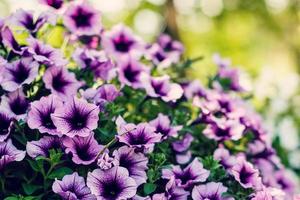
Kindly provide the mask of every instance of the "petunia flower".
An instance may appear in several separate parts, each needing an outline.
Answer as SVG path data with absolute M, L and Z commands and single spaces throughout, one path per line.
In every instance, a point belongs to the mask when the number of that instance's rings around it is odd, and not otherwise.
M 11 114 L 10 114 L 6 111 L 2 109 L 0 111 L 0 142 L 2 142 L 9 136 L 11 129 L 11 128 L 13 124 L 13 119 L 14 119 Z
M 231 169 L 236 163 L 236 158 L 234 156 L 230 155 L 230 152 L 226 149 L 224 147 L 221 147 L 217 148 L 214 152 L 213 156 L 215 160 L 218 160 L 221 165 L 226 169 Z
M 94 129 L 99 125 L 97 123 L 99 118 L 98 113 L 99 115 L 99 109 L 96 105 L 89 103 L 85 100 L 74 97 L 65 102 L 63 107 L 58 107 L 52 115 L 51 113 L 51 117 L 58 131 L 59 131 L 64 135 L 71 137 L 78 136 L 85 137 L 89 136 Z
M 0 170 L 3 170 L 7 164 L 8 164 L 15 161 L 20 161 L 24 159 L 26 152 L 24 151 L 18 150 L 12 143 L 11 139 L 9 139 L 5 142 L 0 142 Z
M 189 83 L 185 86 L 183 87 L 184 91 L 184 96 L 188 99 L 192 99 L 196 96 L 201 97 L 205 97 L 206 95 L 207 90 L 204 87 L 200 82 L 199 80 L 195 80 Z
M 223 185 L 222 183 L 210 182 L 204 185 L 195 186 L 192 191 L 192 196 L 193 200 L 209 200 L 207 199 L 214 200 L 234 200 L 233 198 L 229 197 L 222 197 L 222 194 L 226 192 L 228 188 Z
M 19 89 L 15 91 L 10 93 L 6 96 L 2 96 L 1 105 L 1 107 L 9 112 L 13 117 L 17 119 L 17 120 L 22 119 L 24 120 L 26 118 L 28 107 L 29 109 L 29 102 L 26 98 L 22 90 L 23 89 Z
M 51 135 L 56 135 L 61 136 L 61 133 L 59 133 L 51 118 L 51 114 L 54 113 L 55 109 L 63 106 L 63 103 L 61 99 L 54 95 L 50 95 L 46 97 L 42 97 L 40 100 L 32 102 L 30 106 L 30 110 L 28 114 L 28 118 L 27 120 L 28 126 L 32 129 L 37 129 L 42 133 L 47 133 Z
M 287 173 L 287 170 L 282 169 L 277 171 L 273 175 L 275 178 L 277 184 L 274 186 L 276 186 L 288 194 L 292 195 L 293 194 L 295 193 L 296 189 L 296 183 L 291 175 L 292 174 Z
M 75 172 L 69 175 L 66 175 L 60 180 L 55 179 L 54 184 L 53 182 L 52 188 L 53 192 L 59 195 L 62 199 L 67 200 L 96 200 L 96 196 L 92 195 L 90 190 L 86 185 L 83 177 L 79 176 L 77 172 Z
M 34 158 L 39 157 L 37 156 L 49 157 L 49 150 L 54 149 L 62 149 L 62 143 L 61 138 L 60 138 L 56 136 L 43 136 L 42 138 L 36 141 L 33 141 L 27 142 L 26 147 L 27 154 L 31 157 Z
M 87 185 L 91 190 L 92 194 L 96 195 L 98 200 L 122 200 L 131 198 L 136 195 L 137 190 L 137 186 L 133 178 L 129 177 L 128 170 L 122 167 L 116 166 L 108 170 L 95 169 L 93 172 L 89 172 L 87 178 Z
M 3 44 L 11 49 L 15 54 L 22 55 L 25 50 L 25 48 L 20 45 L 16 40 L 12 32 L 9 27 L 8 28 L 7 26 L 2 29 L 4 30 L 1 30 L 1 36 Z
M 103 146 L 98 144 L 98 143 L 94 137 L 94 134 L 91 133 L 90 135 L 86 137 L 82 137 L 76 136 L 72 138 L 66 137 L 63 140 L 63 144 L 66 149 L 65 150 L 66 154 L 70 153 L 72 157 L 72 161 L 77 164 L 88 165 L 92 163 L 96 160 L 98 154 L 103 148 Z
M 202 164 L 196 157 L 186 168 L 182 169 L 178 165 L 176 166 L 172 166 L 172 168 L 170 169 L 163 169 L 162 172 L 162 178 L 170 180 L 174 175 L 175 179 L 176 185 L 183 188 L 189 188 L 195 184 L 201 182 L 205 182 L 209 176 L 210 172 L 208 170 L 204 169 Z
M 155 66 L 157 66 L 158 69 L 163 69 L 168 67 L 172 64 L 178 61 L 178 57 L 177 56 L 175 57 L 171 55 L 170 56 L 165 52 L 164 51 L 161 46 L 160 46 L 156 43 L 155 43 L 149 47 L 146 51 L 146 56 L 148 60 L 152 61 Z
M 188 133 L 184 135 L 184 136 L 181 140 L 175 141 L 172 143 L 172 147 L 173 149 L 176 153 L 176 162 L 179 164 L 184 164 L 188 163 L 191 159 L 192 155 L 190 150 L 189 149 L 189 148 L 191 144 L 194 139 L 192 135 Z
M 184 52 L 184 48 L 182 44 L 178 41 L 172 39 L 169 35 L 163 34 L 161 35 L 160 35 L 157 41 L 157 42 L 162 49 L 168 54 L 168 56 L 175 58 L 178 60 L 183 52 Z
M 120 56 L 129 55 L 129 54 L 135 58 L 140 56 L 144 50 L 144 45 L 141 39 L 133 34 L 130 28 L 127 27 L 121 24 L 119 24 L 115 26 L 109 31 L 104 32 L 104 33 L 102 37 L 102 44 L 105 51 L 110 54 L 116 57 L 116 58 Z
M 164 115 L 161 113 L 159 113 L 157 117 L 158 118 L 156 118 L 149 122 L 149 125 L 153 126 L 156 130 L 154 131 L 161 134 L 163 139 L 166 139 L 171 136 L 174 137 L 176 137 L 178 133 L 182 128 L 182 126 L 171 126 L 171 122 L 168 116 Z
M 286 194 L 281 190 L 277 188 L 267 187 L 269 188 L 264 188 L 261 190 L 256 192 L 251 199 L 252 200 L 283 200 L 287 198 Z M 297 200 L 296 197 L 295 200 Z
M 4 90 L 12 92 L 19 88 L 20 88 L 25 84 L 29 84 L 35 79 L 38 74 L 38 70 L 39 66 L 37 62 L 34 61 L 30 58 L 24 58 L 5 65 L 5 68 L 3 74 L 3 79 L 1 85 L 2 86 Z
M 64 24 L 69 30 L 71 32 L 77 35 L 91 35 L 98 34 L 100 33 L 102 28 L 101 21 L 101 17 L 100 12 L 94 9 L 90 4 L 84 2 L 82 3 L 83 2 L 76 4 L 74 3 L 70 5 L 69 6 L 64 14 L 63 19 Z
M 148 168 L 147 166 L 148 162 L 148 158 L 142 153 L 135 153 L 134 148 L 132 148 L 125 146 L 123 146 L 113 152 L 113 157 L 114 155 L 116 165 L 123 167 L 127 169 L 129 173 L 129 176 L 133 178 L 138 186 L 146 182 L 147 178 L 146 171 Z
M 47 69 L 43 77 L 43 80 L 47 89 L 51 90 L 52 94 L 54 94 L 60 97 L 64 100 L 68 99 L 67 98 L 75 96 L 78 90 L 82 85 L 82 83 L 78 81 L 73 73 L 69 72 L 66 68 L 53 66 Z
M 44 4 L 54 8 L 55 9 L 59 9 L 63 6 L 64 0 L 39 0 L 40 2 Z
M 170 77 L 167 75 L 162 76 L 158 77 L 152 77 L 148 75 L 144 74 L 143 75 L 143 86 L 150 97 L 160 97 L 163 101 L 167 102 L 171 101 L 174 102 L 180 98 L 183 94 L 183 90 L 181 86 L 179 84 L 170 82 Z

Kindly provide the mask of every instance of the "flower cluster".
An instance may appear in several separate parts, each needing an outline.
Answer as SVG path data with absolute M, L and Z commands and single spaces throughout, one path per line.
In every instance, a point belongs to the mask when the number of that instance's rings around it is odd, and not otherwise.
M 84 1 L 43 0 L 41 2 L 50 6 L 50 10 L 37 17 L 30 11 L 18 10 L 6 19 L 0 20 L 0 84 L 1 88 L 0 131 L 0 198 L 22 196 L 31 199 L 104 200 L 189 200 L 217 200 L 250 199 L 254 200 L 277 199 L 291 199 L 295 192 L 296 184 L 280 160 L 268 139 L 269 134 L 263 126 L 263 120 L 239 94 L 247 92 L 240 82 L 239 71 L 231 67 L 230 62 L 215 55 L 214 59 L 218 67 L 217 75 L 211 77 L 208 87 L 204 87 L 199 81 L 187 81 L 180 73 L 188 68 L 196 59 L 184 59 L 184 49 L 181 43 L 164 34 L 151 44 L 144 41 L 123 24 L 119 24 L 108 30 L 101 24 L 101 13 Z M 48 39 L 57 29 L 61 30 L 58 40 L 63 40 L 60 46 L 52 45 Z

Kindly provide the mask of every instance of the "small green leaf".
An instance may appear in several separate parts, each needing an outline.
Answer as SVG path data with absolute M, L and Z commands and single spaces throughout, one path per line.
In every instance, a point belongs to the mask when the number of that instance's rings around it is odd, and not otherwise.
M 145 184 L 144 185 L 144 192 L 147 196 L 148 195 L 154 192 L 157 186 L 155 184 L 151 183 L 147 183 Z
M 60 179 L 64 177 L 65 175 L 70 174 L 73 172 L 70 168 L 66 167 L 63 167 L 59 168 L 55 170 L 51 173 L 50 174 L 48 177 L 48 178 L 53 179 L 57 178 Z
M 10 196 L 11 197 L 7 197 L 3 200 L 19 200 L 19 198 L 18 197 Z
M 30 195 L 32 194 L 39 189 L 43 187 L 42 186 L 27 184 L 23 183 L 22 186 L 24 191 L 26 195 Z
M 37 172 L 41 170 L 40 169 L 37 163 L 38 162 L 36 162 L 32 160 L 27 159 L 28 162 L 32 169 Z

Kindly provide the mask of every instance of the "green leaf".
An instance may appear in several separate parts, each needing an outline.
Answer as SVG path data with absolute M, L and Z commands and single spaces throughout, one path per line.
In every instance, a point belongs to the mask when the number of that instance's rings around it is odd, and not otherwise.
M 144 185 L 144 192 L 147 196 L 148 195 L 154 192 L 157 186 L 155 184 L 151 183 L 147 183 L 145 184 Z
M 18 197 L 10 196 L 11 197 L 7 197 L 3 200 L 19 200 L 19 198 Z
M 38 164 L 36 164 L 38 163 L 32 160 L 27 159 L 28 162 L 31 167 L 34 171 L 39 172 L 40 170 L 40 168 Z
M 50 174 L 48 177 L 49 179 L 53 179 L 57 178 L 60 179 L 64 177 L 65 175 L 70 174 L 73 172 L 70 168 L 66 167 L 63 167 L 59 168 L 55 170 L 51 173 Z
M 38 185 L 27 184 L 23 183 L 22 186 L 24 191 L 26 195 L 30 195 L 32 194 L 39 189 L 43 187 Z

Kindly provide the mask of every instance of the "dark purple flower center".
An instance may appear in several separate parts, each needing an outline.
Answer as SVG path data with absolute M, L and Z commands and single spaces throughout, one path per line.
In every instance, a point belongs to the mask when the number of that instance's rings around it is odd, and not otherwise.
M 62 92 L 64 92 L 64 88 L 71 83 L 71 82 L 67 80 L 64 78 L 62 73 L 64 72 L 60 71 L 57 75 L 53 77 L 52 83 L 52 87 L 57 91 Z
M 158 52 L 155 54 L 155 58 L 160 62 L 163 62 L 161 61 L 165 60 L 166 57 L 162 54 L 163 53 Z
M 149 140 L 149 138 L 145 135 L 144 130 L 144 129 L 142 130 L 137 130 L 138 132 L 138 134 L 132 134 L 130 131 L 128 134 L 129 139 L 129 143 L 132 145 L 136 145 L 147 144 Z
M 63 0 L 48 0 L 46 1 L 48 5 L 56 9 L 58 9 L 62 6 L 63 2 Z
M 159 133 L 160 133 L 165 136 L 169 134 L 170 130 L 170 127 L 164 127 L 160 124 L 158 124 L 158 126 L 156 128 L 156 132 Z
M 241 183 L 245 184 L 249 183 L 249 182 L 251 178 L 254 173 L 249 171 L 244 167 L 243 166 L 240 172 L 240 179 Z
M 74 107 L 73 110 L 72 114 L 68 120 L 72 128 L 72 129 L 76 130 L 80 130 L 86 127 L 87 122 L 89 115 L 89 113 L 93 111 L 91 109 L 91 111 L 87 113 L 84 113 L 80 110 L 78 108 Z
M 13 76 L 14 81 L 19 84 L 20 84 L 25 81 L 28 77 L 29 76 L 29 72 L 30 70 L 25 67 L 21 61 L 20 64 L 19 62 L 16 70 L 12 70 L 10 71 Z
M 189 181 L 194 179 L 195 177 L 191 174 L 190 170 L 186 170 L 181 173 L 176 173 L 175 176 L 176 179 L 180 179 L 181 180 L 181 184 L 183 185 L 187 183 Z
M 164 51 L 169 52 L 173 50 L 173 45 L 172 41 L 170 41 L 166 43 L 164 47 Z
M 159 82 L 151 81 L 151 84 L 156 94 L 160 95 L 161 96 L 166 96 L 168 92 L 168 91 L 165 90 L 164 86 L 164 82 Z
M 0 160 L 3 156 L 8 155 L 8 152 L 6 146 L 4 148 L 0 149 Z
M 10 125 L 12 120 L 6 115 L 2 113 L 0 113 L 0 135 L 6 135 L 8 133 Z
M 10 108 L 14 114 L 18 115 L 25 114 L 29 105 L 29 104 L 26 100 L 18 98 L 10 102 L 9 103 Z
M 46 52 L 43 48 L 42 50 L 41 47 L 39 44 L 37 44 L 34 49 L 35 53 L 38 55 L 45 56 L 43 57 L 49 58 L 51 56 L 52 52 L 52 51 L 47 50 Z
M 89 161 L 93 159 L 94 157 L 95 156 L 90 153 L 89 152 L 89 148 L 90 148 L 89 144 L 84 144 L 83 146 L 77 145 L 76 147 L 76 151 L 79 158 L 84 161 Z
M 116 181 L 118 180 L 112 180 L 108 182 L 103 185 L 104 188 L 103 189 L 104 193 L 101 195 L 106 199 L 110 200 L 114 200 L 119 196 L 122 191 L 122 187 L 119 185 L 121 184 Z
M 215 132 L 218 137 L 225 137 L 229 136 L 229 131 L 230 130 L 226 129 L 217 128 L 216 132 Z
M 20 21 L 23 26 L 29 30 L 34 30 L 35 28 L 35 24 L 34 24 L 32 16 L 28 14 L 26 14 L 25 18 Z
M 118 37 L 113 39 L 113 42 L 116 50 L 120 52 L 125 53 L 129 51 L 131 47 L 134 43 L 133 41 L 128 38 L 123 34 L 122 34 Z
M 130 64 L 124 69 L 124 75 L 125 77 L 128 81 L 134 83 L 132 82 L 136 82 L 138 81 L 138 77 L 140 73 L 140 71 L 138 70 L 134 70 Z
M 56 128 L 51 118 L 51 114 L 52 114 L 54 110 L 53 111 L 49 111 L 45 114 L 41 116 L 41 119 L 42 125 L 48 129 L 56 129 Z
M 71 17 L 74 21 L 77 27 L 87 27 L 91 26 L 91 18 L 92 18 L 94 14 L 83 9 L 84 8 L 79 7 L 78 8 L 75 14 L 71 15 Z
M 125 168 L 129 171 L 129 175 L 133 174 L 132 173 L 132 170 L 136 170 L 134 164 L 135 166 L 135 161 L 130 158 L 126 155 L 125 156 L 124 154 L 120 156 L 119 160 L 119 164 L 120 166 Z

